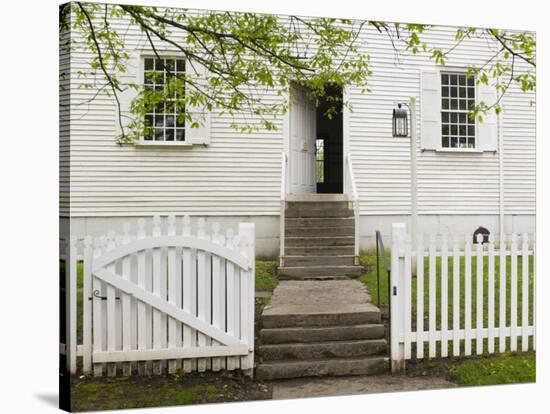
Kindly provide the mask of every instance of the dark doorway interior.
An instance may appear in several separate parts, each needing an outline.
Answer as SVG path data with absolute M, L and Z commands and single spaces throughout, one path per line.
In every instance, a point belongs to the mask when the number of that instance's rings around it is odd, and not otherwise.
M 316 171 L 317 183 L 317 193 L 343 193 L 343 126 L 342 103 L 342 89 L 335 87 L 329 87 L 325 98 L 320 104 L 317 109 Z M 336 110 L 329 119 L 326 115 L 327 110 L 334 106 Z

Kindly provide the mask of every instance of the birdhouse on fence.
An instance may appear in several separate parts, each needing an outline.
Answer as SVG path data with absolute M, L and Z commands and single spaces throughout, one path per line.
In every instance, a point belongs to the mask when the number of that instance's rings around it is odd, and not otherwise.
M 482 244 L 490 242 L 489 241 L 489 234 L 490 234 L 489 230 L 485 228 L 480 226 L 474 231 L 473 236 L 473 243 L 476 244 L 477 242 L 477 235 L 480 234 L 483 236 Z

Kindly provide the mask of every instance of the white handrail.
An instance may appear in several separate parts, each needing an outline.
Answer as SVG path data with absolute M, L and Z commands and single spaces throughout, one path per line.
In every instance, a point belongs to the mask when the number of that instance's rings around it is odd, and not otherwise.
M 359 202 L 359 198 L 358 194 L 354 175 L 353 166 L 350 154 L 346 154 L 345 162 L 346 168 L 345 172 L 346 178 L 345 182 L 346 184 L 345 193 L 350 196 L 352 205 L 354 212 L 355 230 L 354 257 L 355 264 L 359 264 L 359 209 L 360 207 Z
M 285 152 L 283 150 L 281 160 L 281 179 L 280 202 L 280 257 L 279 255 L 280 263 L 280 267 L 284 266 L 285 237 L 285 215 L 286 205 L 287 183 L 287 170 L 288 158 Z

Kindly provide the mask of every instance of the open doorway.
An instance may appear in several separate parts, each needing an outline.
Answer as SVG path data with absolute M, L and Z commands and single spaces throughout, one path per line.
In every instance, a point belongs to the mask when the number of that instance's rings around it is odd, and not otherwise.
M 300 86 L 294 85 L 291 90 L 290 129 L 290 166 L 291 190 L 292 194 L 315 193 L 330 193 L 337 194 L 343 192 L 343 138 L 342 89 L 335 87 L 328 87 L 326 95 L 317 105 L 308 98 L 307 89 Z
M 317 133 L 316 142 L 316 193 L 343 193 L 343 125 L 342 102 L 342 89 L 335 87 L 329 87 L 325 97 L 317 108 L 316 121 L 316 129 Z M 329 118 L 327 115 L 329 108 L 333 109 Z

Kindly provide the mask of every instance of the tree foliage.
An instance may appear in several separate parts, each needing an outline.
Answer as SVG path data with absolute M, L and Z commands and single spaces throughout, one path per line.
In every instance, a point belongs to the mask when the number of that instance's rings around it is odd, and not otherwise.
M 142 135 L 148 126 L 144 124 L 144 115 L 169 98 L 182 120 L 196 127 L 201 122 L 192 112 L 182 110 L 190 106 L 219 111 L 224 114 L 246 116 L 246 121 L 233 124 L 235 128 L 246 131 L 263 128 L 271 130 L 276 128 L 275 119 L 288 110 L 287 90 L 291 82 L 307 87 L 311 99 L 318 103 L 326 98 L 327 87 L 359 86 L 364 93 L 369 92 L 368 81 L 372 74 L 367 44 L 358 38 L 368 26 L 374 27 L 380 35 L 389 37 L 397 58 L 405 53 L 429 55 L 437 64 L 444 65 L 450 53 L 468 38 L 485 37 L 497 45 L 494 56 L 483 65 L 469 67 L 468 72 L 478 83 L 493 84 L 499 93 L 497 102 L 482 102 L 472 109 L 471 116 L 481 117 L 489 110 L 501 111 L 500 101 L 511 85 L 517 82 L 525 92 L 535 90 L 535 39 L 531 32 L 511 32 L 494 29 L 457 28 L 456 43 L 449 51 L 432 47 L 421 39 L 430 26 L 415 24 L 394 24 L 376 21 L 322 18 L 216 11 L 197 13 L 184 9 L 74 2 L 60 7 L 60 38 L 65 39 L 69 30 L 80 35 L 62 46 L 90 52 L 89 70 L 78 72 L 78 76 L 84 79 L 83 86 L 97 91 L 94 97 L 101 93 L 111 96 L 116 104 L 120 134 L 117 139 L 122 142 L 130 142 Z M 172 49 L 185 57 L 192 70 L 176 76 L 169 76 L 161 89 L 148 89 L 135 82 L 125 80 L 130 53 L 125 43 L 120 21 L 125 21 L 142 32 L 151 51 L 160 58 L 159 50 Z M 131 117 L 122 112 L 120 95 L 132 89 L 136 95 L 131 104 Z M 334 104 L 327 107 L 326 116 L 331 117 L 342 104 L 332 97 Z M 264 99 L 268 91 L 275 91 L 281 99 Z M 168 74 L 173 69 L 162 67 Z

